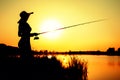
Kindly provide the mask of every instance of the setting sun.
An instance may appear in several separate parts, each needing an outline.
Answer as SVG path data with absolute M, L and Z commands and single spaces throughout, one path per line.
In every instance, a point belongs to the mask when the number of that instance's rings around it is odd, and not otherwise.
M 62 25 L 60 24 L 62 23 L 58 23 L 60 22 L 54 19 L 50 19 L 43 21 L 43 23 L 41 25 L 40 31 L 43 32 L 49 32 L 44 34 L 45 37 L 50 39 L 54 39 L 60 36 L 62 31 L 54 31 L 57 29 L 61 28 Z

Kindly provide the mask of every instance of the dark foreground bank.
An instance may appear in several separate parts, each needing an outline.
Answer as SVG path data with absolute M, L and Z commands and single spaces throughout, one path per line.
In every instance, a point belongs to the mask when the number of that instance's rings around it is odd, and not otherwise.
M 72 64 L 71 65 L 70 63 L 68 68 L 64 68 L 59 60 L 55 59 L 57 58 L 53 56 L 52 58 L 48 58 L 46 52 L 47 53 L 49 53 L 45 51 L 45 52 L 39 52 L 41 53 L 45 53 L 46 55 L 46 56 L 40 58 L 39 56 L 39 58 L 35 57 L 26 57 L 22 58 L 16 55 L 20 55 L 19 49 L 17 47 L 7 46 L 4 44 L 0 44 L 0 80 L 30 80 L 28 79 L 33 80 L 87 80 L 87 66 L 86 62 L 82 62 L 77 60 L 78 59 L 73 58 L 72 60 Z M 40 53 L 38 52 L 33 52 L 34 54 L 38 54 Z
M 28 79 L 33 80 L 87 80 L 87 64 L 84 62 L 77 61 L 76 59 L 71 60 L 73 61 L 68 68 L 66 68 L 62 67 L 62 66 L 61 62 L 54 57 L 53 56 L 50 60 L 47 56 L 45 56 L 41 58 L 35 58 L 27 59 L 29 58 L 24 59 L 18 58 L 7 58 L 1 61 L 0 62 L 0 80 L 30 80 Z

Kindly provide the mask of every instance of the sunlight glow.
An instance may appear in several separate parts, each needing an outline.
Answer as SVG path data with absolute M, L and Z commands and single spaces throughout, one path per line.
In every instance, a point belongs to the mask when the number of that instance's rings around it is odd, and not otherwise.
M 119 6 L 120 0 L 1 0 L 0 4 L 0 11 L 1 9 L 0 18 L 1 18 L 0 25 L 0 43 L 12 46 L 18 47 L 18 43 L 20 39 L 20 37 L 18 37 L 18 26 L 19 24 L 17 23 L 20 19 L 19 13 L 24 10 L 27 12 L 35 12 L 29 18 L 27 22 L 30 26 L 32 28 L 31 33 L 40 33 L 44 31 L 54 30 L 54 29 L 62 27 L 65 27 L 94 20 L 99 19 L 107 18 L 107 20 L 102 22 L 92 24 L 84 25 L 83 27 L 83 25 L 73 28 L 63 30 L 55 31 L 43 34 L 38 36 L 39 38 L 38 40 L 34 40 L 31 36 L 31 48 L 35 50 L 44 50 L 65 52 L 70 50 L 73 51 L 97 51 L 95 50 L 105 51 L 110 47 L 114 47 L 116 51 L 120 46 L 120 4 Z
M 60 22 L 54 19 L 49 19 L 47 20 L 46 20 L 42 23 L 40 31 L 43 32 L 47 32 L 48 30 L 48 33 L 45 33 L 44 36 L 49 39 L 54 39 L 60 36 L 62 31 L 53 31 L 60 28 L 61 28 L 61 23 L 58 23 Z M 50 31 L 50 32 L 49 33 L 49 31 Z

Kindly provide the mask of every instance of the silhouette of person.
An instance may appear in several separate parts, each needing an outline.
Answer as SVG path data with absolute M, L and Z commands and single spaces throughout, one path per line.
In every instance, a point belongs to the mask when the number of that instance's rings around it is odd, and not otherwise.
M 32 54 L 30 42 L 30 37 L 36 36 L 39 34 L 37 33 L 30 33 L 32 29 L 31 28 L 29 24 L 27 22 L 28 19 L 31 14 L 33 14 L 33 12 L 29 13 L 25 12 L 27 11 L 22 11 L 20 14 L 21 19 L 18 21 L 19 26 L 17 27 L 19 27 L 18 30 L 18 36 L 22 38 L 19 40 L 18 46 L 21 54 L 21 58 L 33 57 Z

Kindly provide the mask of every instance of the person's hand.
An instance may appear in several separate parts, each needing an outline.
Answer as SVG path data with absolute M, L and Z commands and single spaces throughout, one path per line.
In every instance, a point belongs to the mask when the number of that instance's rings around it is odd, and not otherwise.
M 33 33 L 35 37 L 36 36 L 40 34 L 37 33 Z
M 37 33 L 33 33 L 34 36 L 37 36 L 39 34 Z

